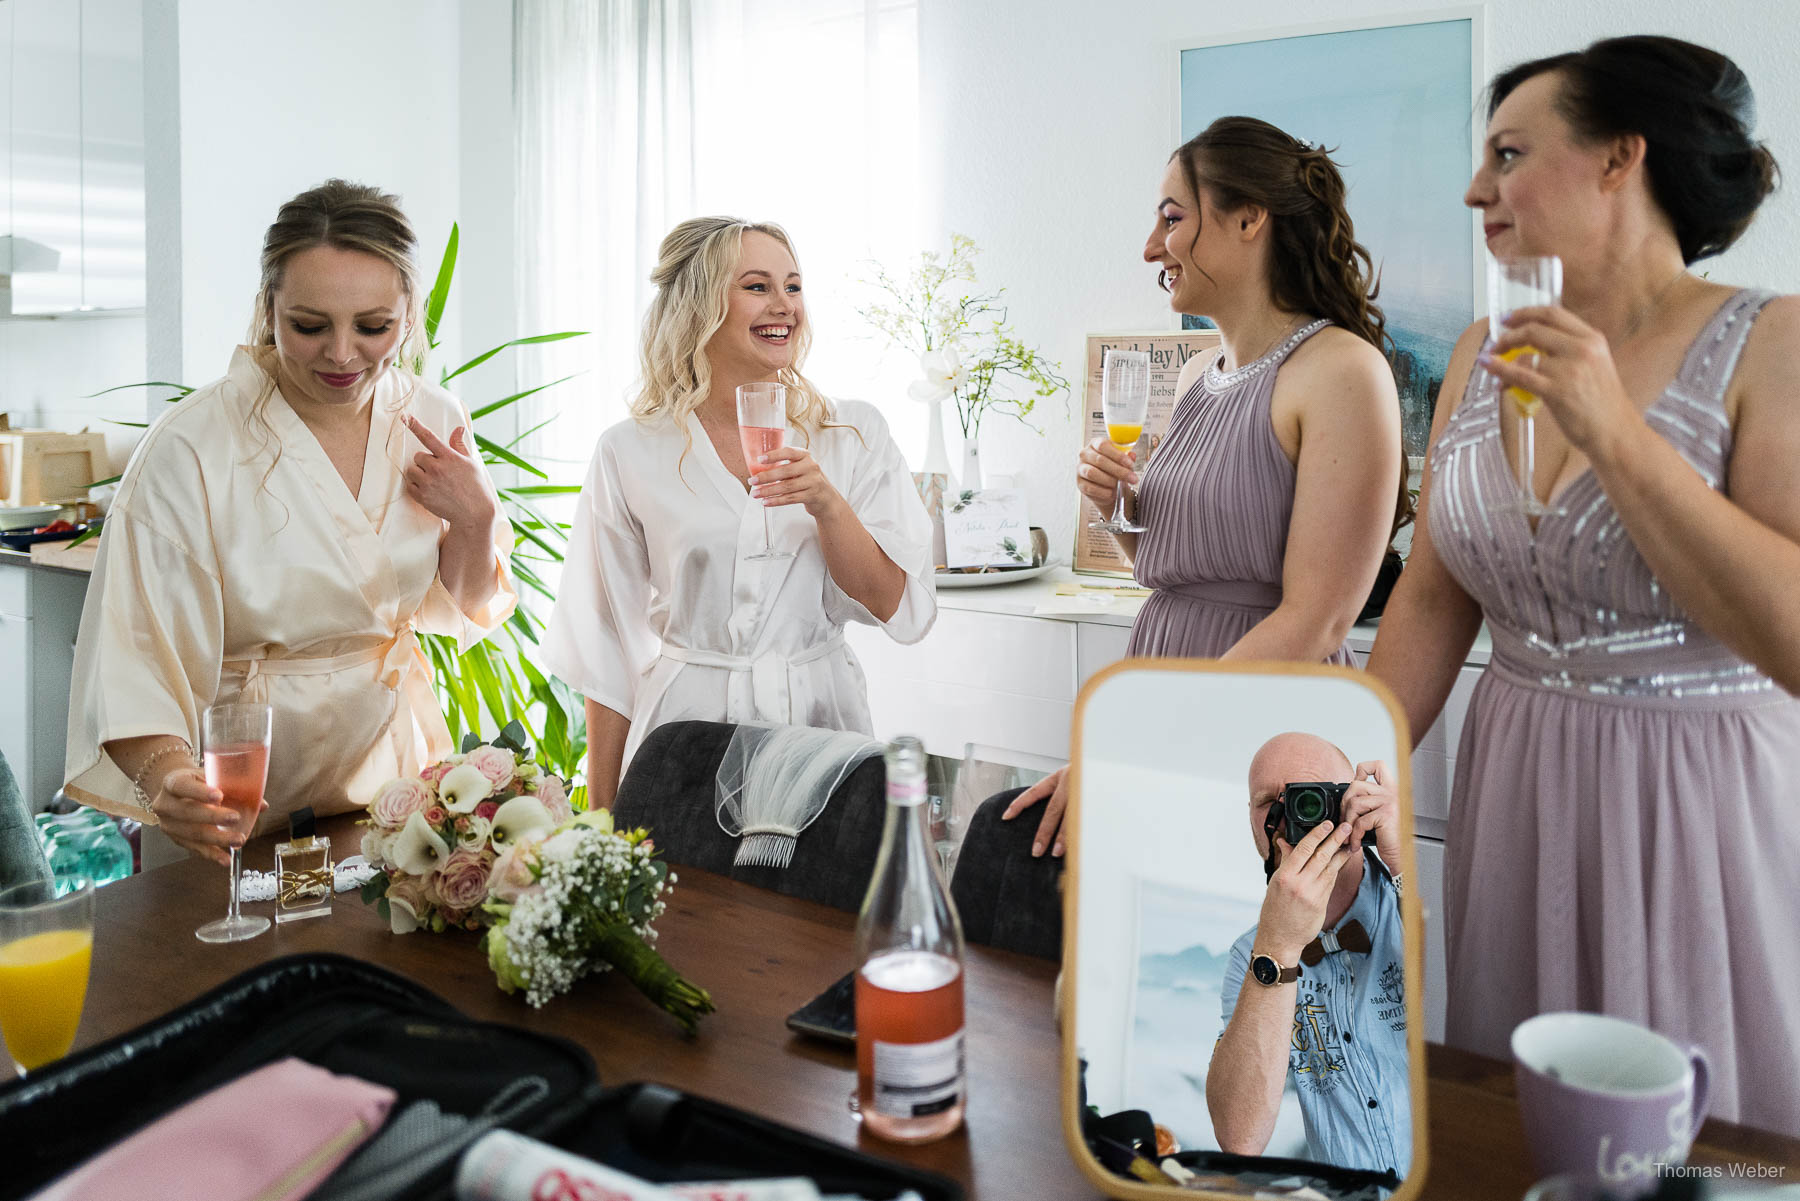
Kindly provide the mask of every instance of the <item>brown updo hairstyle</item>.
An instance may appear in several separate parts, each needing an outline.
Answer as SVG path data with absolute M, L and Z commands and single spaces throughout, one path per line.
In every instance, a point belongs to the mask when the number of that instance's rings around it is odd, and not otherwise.
M 1634 35 L 1596 41 L 1585 49 L 1526 62 L 1497 75 L 1489 87 L 1488 116 L 1524 81 L 1550 71 L 1560 75 L 1557 107 L 1581 139 L 1596 141 L 1627 134 L 1641 135 L 1646 141 L 1645 166 L 1652 197 L 1673 226 L 1685 264 L 1722 253 L 1740 237 L 1778 181 L 1777 162 L 1765 145 L 1750 136 L 1755 120 L 1754 94 L 1746 75 L 1729 57 L 1705 47 L 1666 36 Z
M 260 281 L 249 336 L 250 346 L 274 345 L 273 297 L 282 282 L 288 261 L 299 252 L 321 246 L 360 252 L 381 259 L 398 271 L 405 299 L 405 337 L 398 347 L 398 364 L 411 365 L 421 359 L 427 341 L 422 312 L 425 294 L 417 261 L 417 238 L 396 197 L 370 185 L 332 179 L 285 202 L 265 235 L 260 260 Z
M 1328 150 L 1302 141 L 1266 121 L 1245 116 L 1220 117 L 1174 152 L 1186 183 L 1197 198 L 1204 192 L 1219 210 L 1230 211 L 1253 205 L 1268 211 L 1271 231 L 1269 278 L 1273 300 L 1283 310 L 1325 317 L 1388 355 L 1393 347 L 1377 298 L 1380 284 L 1369 250 L 1357 241 L 1346 203 L 1346 184 Z M 1412 521 L 1414 512 L 1403 455 L 1393 533 Z

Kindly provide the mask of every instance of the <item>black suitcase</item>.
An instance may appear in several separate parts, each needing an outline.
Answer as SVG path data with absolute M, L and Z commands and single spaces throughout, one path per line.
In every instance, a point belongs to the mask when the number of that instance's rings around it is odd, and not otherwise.
M 167 1015 L 0 1088 L 0 1146 L 7 1148 L 0 1197 L 26 1196 L 172 1108 L 264 1064 L 289 1056 L 391 1088 L 398 1094 L 388 1125 L 409 1109 L 452 1114 L 388 1182 L 363 1172 L 358 1197 L 448 1199 L 457 1152 L 489 1127 L 509 1128 L 649 1180 L 668 1182 L 808 1175 L 823 1192 L 887 1199 L 912 1189 L 927 1201 L 962 1201 L 962 1189 L 953 1181 L 840 1146 L 725 1105 L 652 1083 L 602 1087 L 590 1055 L 571 1041 L 500 1024 L 472 1021 L 422 986 L 373 964 L 333 954 L 287 956 L 245 973 Z M 313 1195 L 342 1194 L 356 1156 Z

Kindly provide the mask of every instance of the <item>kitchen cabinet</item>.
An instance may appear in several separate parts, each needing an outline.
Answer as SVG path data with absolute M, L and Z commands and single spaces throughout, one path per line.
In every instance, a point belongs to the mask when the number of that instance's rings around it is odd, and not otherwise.
M 142 308 L 145 295 L 145 264 L 142 0 L 5 0 L 0 11 L 0 87 L 7 153 L 0 160 L 0 276 L 9 277 L 10 291 L 0 291 L 0 316 L 47 316 L 93 310 Z
M 87 572 L 31 565 L 26 555 L 0 551 L 0 747 L 32 811 L 46 807 L 62 784 L 73 651 L 88 580 Z

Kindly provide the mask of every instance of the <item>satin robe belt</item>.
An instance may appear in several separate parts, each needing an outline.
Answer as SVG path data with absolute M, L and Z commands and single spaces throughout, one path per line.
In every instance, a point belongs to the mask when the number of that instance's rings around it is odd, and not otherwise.
M 1573 638 L 1556 643 L 1493 621 L 1487 625 L 1492 642 L 1492 669 L 1511 681 L 1528 686 L 1652 707 L 1736 708 L 1767 703 L 1782 698 L 1773 681 L 1750 664 L 1739 659 L 1709 634 L 1690 622 L 1668 621 L 1639 628 Z
M 243 690 L 246 701 L 267 703 L 267 685 L 258 683 L 259 677 L 267 675 L 317 676 L 330 674 L 369 663 L 380 662 L 382 666 L 380 680 L 388 687 L 398 689 L 407 670 L 416 661 L 424 665 L 423 653 L 411 625 L 405 627 L 391 640 L 363 649 L 329 657 L 290 655 L 227 660 L 221 665 L 224 669 L 245 673 Z
M 768 652 L 753 658 L 663 644 L 661 656 L 681 663 L 725 669 L 733 673 L 729 688 L 726 720 L 740 723 L 756 720 L 787 724 L 792 722 L 788 669 L 819 661 L 846 648 L 844 636 L 840 633 L 829 640 L 792 654 Z
M 300 676 L 327 675 L 371 663 L 381 663 L 380 683 L 393 690 L 395 702 L 381 731 L 372 731 L 374 745 L 386 737 L 402 770 L 417 770 L 410 765 L 415 721 L 425 737 L 425 755 L 450 744 L 449 731 L 431 683 L 433 673 L 411 624 L 402 628 L 390 641 L 356 651 L 329 657 L 288 655 L 224 661 L 222 668 L 246 673 L 241 695 L 245 701 L 268 703 L 266 677 L 279 675 Z M 402 723 L 397 721 L 402 697 L 414 720 Z M 354 797 L 361 803 L 368 803 L 369 797 Z
M 1155 590 L 1198 601 L 1225 604 L 1270 612 L 1280 604 L 1283 592 L 1279 586 L 1258 581 L 1215 580 L 1178 584 Z

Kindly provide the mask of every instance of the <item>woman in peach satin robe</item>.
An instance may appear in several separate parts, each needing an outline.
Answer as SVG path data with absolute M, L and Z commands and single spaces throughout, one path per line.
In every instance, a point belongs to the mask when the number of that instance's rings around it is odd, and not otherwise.
M 275 710 L 264 825 L 304 804 L 324 816 L 366 805 L 380 784 L 452 751 L 416 632 L 445 633 L 470 646 L 507 619 L 517 599 L 507 570 L 511 533 L 456 399 L 403 368 L 422 340 L 422 287 L 413 256 L 416 239 L 392 196 L 335 179 L 286 203 L 266 236 L 251 342 L 235 351 L 225 377 L 193 392 L 158 420 L 133 455 L 108 518 L 82 616 L 72 689 L 65 791 L 84 804 L 158 823 L 177 844 L 224 862 L 226 846 L 245 837 L 195 764 L 202 714 L 209 705 L 237 700 L 266 701 Z

